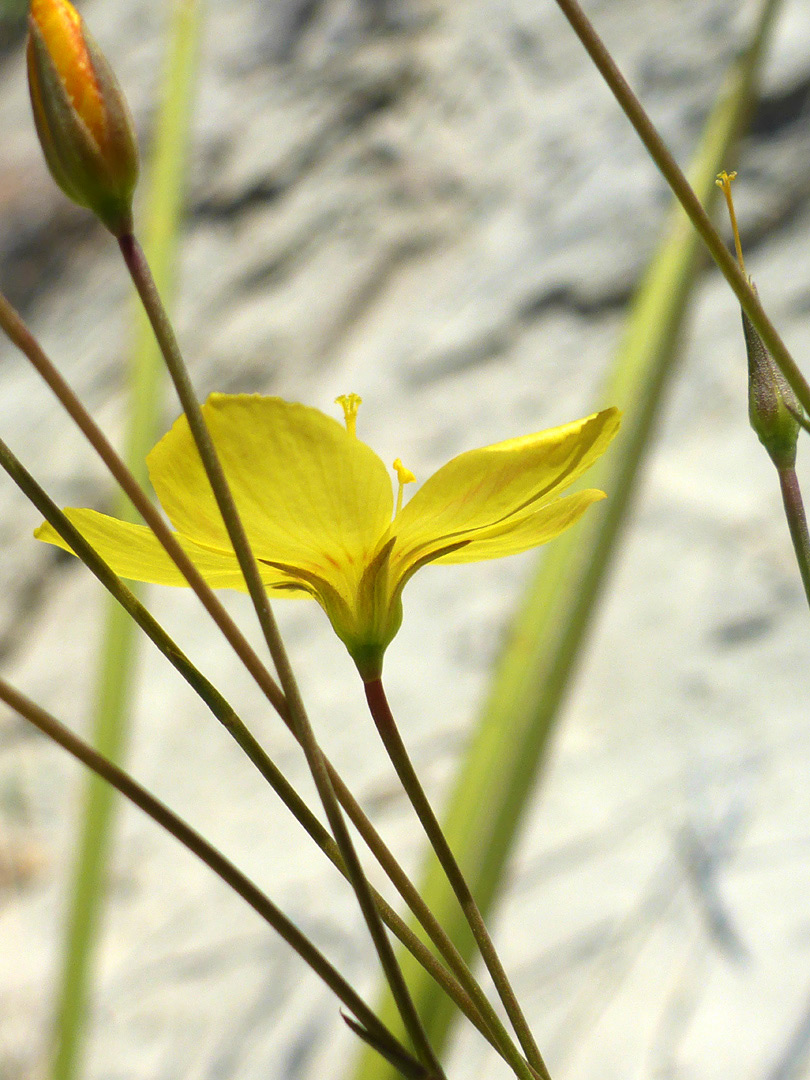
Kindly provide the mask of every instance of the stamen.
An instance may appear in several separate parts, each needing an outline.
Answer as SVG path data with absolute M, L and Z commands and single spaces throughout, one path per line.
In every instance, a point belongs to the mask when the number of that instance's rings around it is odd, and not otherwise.
M 404 487 L 406 484 L 415 482 L 416 479 L 413 473 L 404 466 L 399 458 L 393 462 L 393 468 L 397 474 L 399 486 L 397 498 L 395 515 L 399 513 L 402 507 Z
M 716 184 L 723 191 L 727 204 L 732 227 L 737 259 L 742 271 L 745 272 L 745 266 L 742 251 L 736 216 L 731 193 L 731 183 L 737 176 L 736 172 L 729 173 L 723 171 L 717 175 Z
M 335 403 L 340 405 L 343 409 L 346 427 L 349 434 L 356 437 L 356 418 L 359 407 L 362 402 L 362 398 L 356 394 L 351 393 L 338 396 L 335 400 Z

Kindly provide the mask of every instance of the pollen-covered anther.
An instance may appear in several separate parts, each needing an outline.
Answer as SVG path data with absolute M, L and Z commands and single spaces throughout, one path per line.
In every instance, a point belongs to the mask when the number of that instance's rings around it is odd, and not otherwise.
M 344 413 L 344 418 L 347 430 L 350 435 L 356 436 L 356 419 L 359 407 L 362 403 L 362 398 L 358 395 L 354 393 L 351 393 L 338 396 L 335 400 L 335 404 L 339 404 L 342 408 Z

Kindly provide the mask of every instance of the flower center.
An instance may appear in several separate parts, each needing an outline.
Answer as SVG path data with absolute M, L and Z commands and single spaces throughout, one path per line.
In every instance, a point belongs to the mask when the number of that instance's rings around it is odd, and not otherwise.
M 398 457 L 393 463 L 393 469 L 396 471 L 399 485 L 396 505 L 395 516 L 399 513 L 402 507 L 404 487 L 407 484 L 415 482 L 416 479 L 413 473 L 404 466 Z
M 340 405 L 343 410 L 346 427 L 349 435 L 356 437 L 356 418 L 359 407 L 362 403 L 362 399 L 359 395 L 351 393 L 338 396 L 334 402 Z

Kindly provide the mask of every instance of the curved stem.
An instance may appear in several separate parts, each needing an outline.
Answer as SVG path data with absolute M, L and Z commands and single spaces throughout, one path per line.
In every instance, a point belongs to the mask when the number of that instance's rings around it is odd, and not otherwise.
M 649 154 L 676 196 L 740 303 L 759 333 L 775 361 L 806 411 L 810 412 L 810 387 L 766 313 L 753 289 L 711 221 L 685 176 L 593 26 L 587 18 L 576 0 L 555 0 L 639 136 Z M 776 0 L 771 0 L 767 15 L 771 16 L 776 8 Z
M 332 837 L 267 754 L 226 699 L 192 663 L 146 608 L 93 549 L 21 463 L 4 441 L 0 438 L 0 465 L 91 571 L 204 702 L 313 840 L 347 880 L 348 874 L 339 851 Z M 472 979 L 476 992 L 469 995 L 377 891 L 372 889 L 374 900 L 384 921 L 407 949 L 495 1048 L 504 1056 L 496 1014 L 494 1024 L 484 1008 L 472 999 L 484 994 Z M 345 786 L 340 794 L 353 809 L 356 804 Z M 414 887 L 403 874 L 406 884 L 415 892 Z M 495 1038 L 489 1031 L 493 1026 L 499 1037 Z M 473 978 L 464 965 L 467 976 Z
M 181 547 L 140 485 L 15 310 L 0 292 L 0 328 L 29 361 L 51 390 L 144 519 L 267 698 L 287 725 L 291 726 L 286 703 L 280 689 L 220 602 Z M 511 1040 L 461 955 L 428 909 L 417 890 L 366 816 L 337 772 L 327 761 L 327 767 L 338 798 L 363 839 L 470 996 L 475 998 L 482 1016 L 487 1016 L 487 1027 L 504 1052 Z M 211 703 L 207 701 L 219 719 L 225 722 Z M 49 519 L 56 529 L 61 532 L 55 520 Z M 442 979 L 440 966 L 435 975 Z
M 338 776 L 327 762 L 336 792 L 347 814 L 366 844 L 428 936 L 457 977 L 486 1020 L 492 1044 L 522 1080 L 531 1080 L 538 1075 L 522 1056 L 461 954 L 411 881 Z
M 196 831 L 126 773 L 102 756 L 43 709 L 28 699 L 4 680 L 0 678 L 0 699 L 106 781 L 160 825 L 208 866 L 258 913 L 301 957 L 354 1015 L 363 1027 L 409 1070 L 407 1075 L 424 1079 L 424 1070 L 406 1051 L 370 1008 L 315 946 L 252 881 Z
M 548 1071 L 489 934 L 477 905 L 420 782 L 394 720 L 381 679 L 375 679 L 364 684 L 369 709 L 386 750 L 464 913 L 482 956 L 529 1063 L 543 1080 L 550 1080 Z
M 157 538 L 273 707 L 283 716 L 286 712 L 284 696 L 272 676 L 179 543 L 146 493 L 71 388 L 45 353 L 22 319 L 4 296 L 0 293 L 0 327 L 9 339 L 24 355 L 53 392 Z
M 442 1068 L 430 1044 L 407 987 L 394 950 L 373 899 L 371 888 L 355 849 L 327 770 L 326 764 L 310 723 L 250 544 L 223 468 L 206 423 L 172 326 L 163 305 L 141 246 L 132 234 L 118 238 L 119 248 L 150 321 L 185 415 L 255 609 L 267 645 L 276 668 L 293 730 L 300 743 L 377 953 L 406 1028 L 420 1059 L 435 1077 L 443 1078 Z

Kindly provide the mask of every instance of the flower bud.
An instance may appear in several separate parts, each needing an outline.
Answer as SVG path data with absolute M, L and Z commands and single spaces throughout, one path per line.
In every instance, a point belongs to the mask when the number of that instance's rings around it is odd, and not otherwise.
M 130 112 L 114 74 L 69 0 L 31 0 L 27 54 L 28 79 L 35 123 L 46 161 L 55 181 L 74 202 L 91 210 L 116 237 L 132 230 L 132 198 L 138 175 L 138 154 Z
M 798 400 L 781 371 L 776 366 L 756 329 L 744 311 L 742 317 L 748 362 L 749 419 L 752 427 L 778 469 L 791 468 L 795 465 L 800 424 L 796 417 L 801 414 L 801 407 Z
M 750 424 L 778 470 L 792 469 L 795 463 L 801 411 L 799 402 L 780 369 L 776 366 L 759 334 L 747 314 L 742 309 L 742 320 L 748 363 L 748 391 Z M 745 265 L 731 190 L 731 184 L 737 174 L 723 171 L 717 176 L 716 183 L 723 192 L 727 203 L 738 263 L 744 274 Z M 755 294 L 757 290 L 751 278 L 746 274 L 749 285 Z

